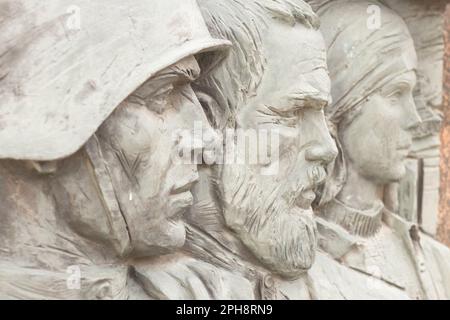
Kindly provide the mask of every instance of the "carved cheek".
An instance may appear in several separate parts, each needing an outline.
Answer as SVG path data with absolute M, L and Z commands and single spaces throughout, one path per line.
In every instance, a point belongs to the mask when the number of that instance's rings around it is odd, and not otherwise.
M 208 121 L 200 103 L 192 88 L 190 84 L 187 84 L 172 93 L 171 100 L 173 104 L 173 110 L 170 111 L 171 115 L 167 117 L 167 120 L 170 121 L 170 126 L 172 127 L 176 126 L 178 129 L 183 128 L 194 128 L 194 124 L 206 126 Z
M 361 174 L 382 178 L 388 178 L 390 170 L 389 168 L 396 165 L 397 153 L 396 147 L 398 143 L 401 130 L 399 113 L 397 109 L 391 105 L 387 99 L 376 96 L 371 98 L 369 102 L 362 107 L 361 113 L 350 125 L 348 129 L 345 148 L 353 162 L 362 170 Z
M 343 146 L 347 157 L 352 160 L 357 167 L 361 168 L 365 168 L 369 166 L 372 153 L 378 154 L 378 157 L 382 157 L 382 150 L 376 127 L 376 122 L 375 111 L 376 105 L 369 102 L 361 106 L 360 114 L 356 118 L 352 120 L 348 126 L 341 128 L 341 134 L 343 138 Z
M 159 140 L 160 131 L 162 126 L 156 115 L 149 111 L 144 109 L 137 113 L 132 116 L 126 123 L 122 124 L 122 132 L 124 132 L 124 148 L 131 148 L 136 150 L 129 150 L 131 151 L 136 152 L 140 152 L 150 149 L 155 142 Z

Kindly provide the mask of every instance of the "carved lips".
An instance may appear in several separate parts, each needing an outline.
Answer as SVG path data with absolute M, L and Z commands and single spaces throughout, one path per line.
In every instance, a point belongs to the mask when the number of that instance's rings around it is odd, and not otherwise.
M 180 219 L 184 213 L 186 209 L 193 205 L 193 196 L 191 192 L 192 187 L 198 182 L 199 178 L 198 172 L 195 170 L 191 174 L 184 177 L 177 181 L 172 187 L 170 193 L 170 200 L 171 205 L 175 210 L 174 215 L 170 218 L 175 219 Z
M 314 190 L 323 183 L 325 182 L 327 176 L 326 172 L 324 168 L 320 166 L 314 166 L 307 169 L 307 175 L 309 182 L 309 186 L 304 187 L 296 201 L 297 206 L 305 210 L 311 209 L 311 205 L 316 197 Z

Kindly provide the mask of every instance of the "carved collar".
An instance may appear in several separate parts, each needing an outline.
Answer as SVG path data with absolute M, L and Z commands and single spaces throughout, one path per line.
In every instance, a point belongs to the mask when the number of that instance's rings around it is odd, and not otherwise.
M 375 202 L 371 208 L 366 210 L 362 210 L 349 207 L 337 199 L 334 199 L 321 208 L 318 215 L 329 221 L 333 222 L 341 226 L 351 234 L 367 238 L 376 234 L 379 230 L 381 228 L 384 205 L 381 201 Z

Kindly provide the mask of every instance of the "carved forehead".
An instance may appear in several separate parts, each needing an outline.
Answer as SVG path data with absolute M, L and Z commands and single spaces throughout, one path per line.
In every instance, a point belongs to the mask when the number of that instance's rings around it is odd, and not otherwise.
M 303 72 L 307 73 L 315 69 L 319 65 L 325 65 L 322 40 L 316 30 L 319 24 L 316 15 L 304 1 L 274 0 L 230 0 L 224 1 L 200 0 L 199 3 L 210 31 L 215 36 L 224 38 L 231 41 L 233 45 L 229 54 L 220 66 L 201 80 L 201 84 L 223 109 L 223 116 L 229 124 L 237 110 L 245 106 L 247 99 L 267 90 L 274 90 L 273 85 L 279 82 L 282 87 L 297 81 L 299 74 Z M 312 37 L 308 40 L 302 40 L 302 34 L 304 30 L 315 31 L 307 34 Z M 259 91 L 261 85 L 266 86 Z M 283 75 L 287 71 L 289 76 Z
M 379 3 L 376 4 L 380 10 L 381 24 L 377 27 L 369 28 L 367 8 L 375 3 L 366 1 L 346 1 L 342 2 L 331 2 L 317 10 L 322 20 L 321 28 L 327 47 L 327 57 L 332 85 L 332 92 L 333 104 L 328 106 L 327 115 L 335 122 L 339 122 L 343 115 L 357 107 L 362 97 L 368 96 L 376 90 L 381 88 L 388 83 L 395 77 L 409 71 L 414 71 L 417 66 L 417 59 L 413 40 L 404 21 L 393 11 Z
M 261 90 L 268 90 L 267 82 L 271 82 L 269 90 L 275 90 L 286 93 L 287 95 L 296 94 L 310 94 L 315 97 L 320 96 L 327 101 L 330 90 L 330 83 L 327 66 L 325 45 L 322 37 L 319 31 L 306 28 L 300 25 L 293 27 L 286 27 L 281 25 L 275 26 L 263 38 L 262 51 L 265 57 L 266 65 L 262 86 Z
M 319 25 L 318 18 L 309 5 L 303 1 L 275 0 L 230 0 L 224 1 L 204 0 L 200 0 L 199 3 L 210 31 L 214 36 L 225 38 L 231 41 L 233 46 L 230 56 L 245 56 L 250 60 L 260 55 L 260 51 L 261 42 L 282 37 L 287 37 L 287 35 L 272 35 L 268 38 L 263 35 L 270 33 L 274 26 L 281 25 L 288 29 L 310 29 L 317 30 Z M 246 60 L 246 57 L 238 57 L 238 60 Z
M 377 6 L 380 10 L 379 16 L 380 24 L 372 27 L 368 25 L 370 17 L 366 9 L 374 3 L 367 1 L 349 1 L 340 3 L 333 2 L 329 5 L 322 8 L 318 11 L 322 20 L 321 31 L 325 39 L 329 55 L 329 60 L 335 58 L 341 60 L 348 58 L 356 58 L 363 53 L 372 54 L 378 50 L 385 54 L 389 51 L 410 47 L 412 40 L 409 30 L 402 18 L 392 10 L 378 2 Z
M 263 37 L 262 42 L 262 52 L 266 59 L 265 59 L 269 65 L 273 63 L 289 68 L 296 67 L 302 73 L 308 73 L 318 68 L 326 68 L 327 64 L 327 56 L 324 39 L 319 31 L 306 28 L 302 25 L 298 25 L 294 27 L 279 25 L 275 21 Z

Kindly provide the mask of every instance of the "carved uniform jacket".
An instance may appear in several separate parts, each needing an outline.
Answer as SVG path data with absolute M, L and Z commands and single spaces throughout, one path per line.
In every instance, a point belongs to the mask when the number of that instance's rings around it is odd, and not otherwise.
M 208 299 L 243 300 L 310 299 L 306 276 L 294 281 L 286 281 L 272 274 L 260 266 L 249 262 L 226 248 L 205 233 L 190 226 L 187 233 L 194 234 L 195 244 L 189 240 L 184 252 L 161 257 L 156 261 L 148 263 L 141 263 L 134 266 L 136 280 L 150 297 L 156 299 Z
M 40 174 L 26 167 L 26 163 L 19 161 L 0 161 L 0 227 L 0 298 L 7 299 L 124 299 L 128 296 L 126 287 L 128 268 L 120 263 L 112 245 L 106 240 L 110 231 L 105 213 L 102 205 L 96 197 L 95 186 L 88 182 L 89 178 L 87 167 L 83 165 L 83 156 L 79 153 L 64 161 L 65 166 L 53 174 Z M 68 176 L 66 170 L 75 170 Z M 87 237 L 83 232 L 90 233 L 92 237 Z
M 344 266 L 330 258 L 326 253 L 318 252 L 313 266 L 308 272 L 296 280 L 284 280 L 247 262 L 240 257 L 211 243 L 206 247 L 203 242 L 202 247 L 209 248 L 208 252 L 203 251 L 194 253 L 191 245 L 190 253 L 184 252 L 162 257 L 150 263 L 142 263 L 135 266 L 135 278 L 139 286 L 143 287 L 147 298 L 158 299 L 262 299 L 273 300 L 346 299 L 394 299 L 403 300 L 408 298 L 405 292 L 378 279 L 369 277 L 364 273 Z M 142 299 L 142 295 L 130 295 L 130 298 Z
M 104 204 L 99 196 L 103 188 L 92 183 L 94 169 L 86 164 L 87 159 L 83 150 L 59 163 L 56 171 L 50 174 L 38 173 L 21 161 L 0 161 L 0 221 L 0 299 L 192 299 L 197 298 L 254 299 L 252 285 L 244 278 L 208 263 L 181 255 L 176 264 L 172 263 L 171 255 L 160 258 L 166 263 L 155 261 L 141 265 L 137 263 L 130 278 L 130 266 L 122 263 L 116 248 L 128 246 L 113 239 L 120 239 L 117 233 L 118 229 L 111 225 L 109 208 L 114 206 Z M 99 170 L 100 166 L 96 166 L 95 170 Z
M 382 207 L 382 221 L 380 227 L 375 234 L 367 238 L 350 235 L 348 231 L 333 223 L 319 219 L 318 223 L 321 236 L 320 241 L 321 248 L 327 252 L 329 256 L 341 262 L 340 266 L 357 272 L 367 278 L 365 292 L 377 293 L 382 299 L 398 298 L 403 299 L 448 299 L 450 284 L 449 276 L 445 268 L 450 264 L 450 250 L 427 236 L 419 232 L 417 226 L 404 220 L 399 216 Z M 341 276 L 347 279 L 347 274 Z

